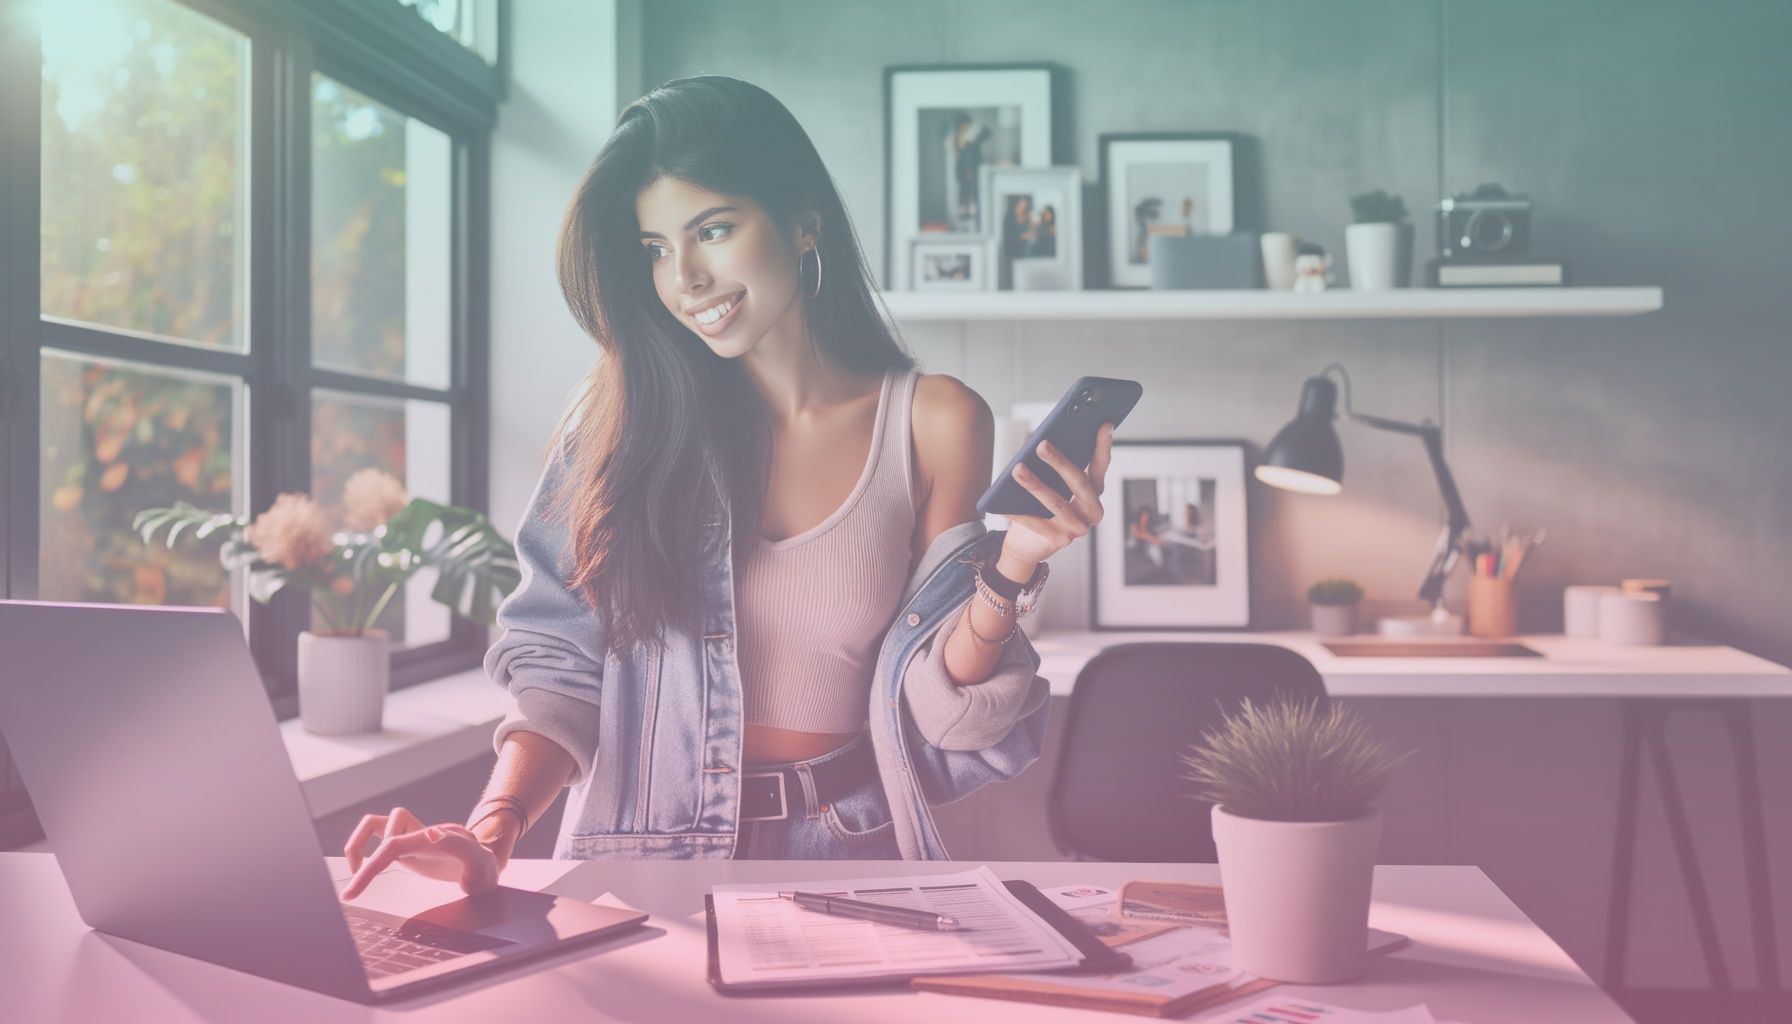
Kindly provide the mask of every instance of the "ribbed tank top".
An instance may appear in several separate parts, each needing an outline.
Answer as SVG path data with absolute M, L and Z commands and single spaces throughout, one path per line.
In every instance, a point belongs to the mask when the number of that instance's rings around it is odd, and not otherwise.
M 912 393 L 919 371 L 891 369 L 884 374 L 868 459 L 856 484 L 842 505 L 815 527 L 780 541 L 759 540 L 734 573 L 737 644 L 745 723 L 806 732 L 849 733 L 865 728 L 877 653 L 905 588 L 916 516 L 910 452 Z

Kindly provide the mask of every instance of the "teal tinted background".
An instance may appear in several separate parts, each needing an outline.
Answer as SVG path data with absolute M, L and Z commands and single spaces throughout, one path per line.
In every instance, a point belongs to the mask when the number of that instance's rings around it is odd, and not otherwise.
M 1780 297 L 1792 222 L 1792 141 L 1785 128 L 1792 70 L 1779 51 L 1792 36 L 1792 5 L 1760 0 L 1351 0 L 1341 3 L 1246 0 L 904 0 L 664 0 L 586 5 L 569 0 L 516 11 L 514 92 L 502 111 L 494 160 L 493 517 L 514 523 L 567 384 L 591 359 L 592 345 L 569 320 L 552 278 L 552 239 L 563 204 L 624 103 L 670 77 L 731 74 L 770 89 L 804 124 L 842 190 L 875 274 L 883 275 L 884 64 L 1054 61 L 1068 70 L 1071 150 L 1089 186 L 1098 179 L 1096 136 L 1105 131 L 1232 130 L 1254 136 L 1260 156 L 1259 224 L 1317 240 L 1342 259 L 1349 195 L 1378 186 L 1402 195 L 1414 215 L 1421 255 L 1433 249 L 1429 209 L 1441 195 L 1493 179 L 1536 201 L 1535 250 L 1569 257 L 1578 284 L 1662 285 L 1664 310 L 1642 317 L 1583 320 L 1055 324 L 1046 322 L 901 325 L 925 368 L 964 379 L 1000 414 L 1017 401 L 1049 401 L 1090 366 L 1148 383 L 1124 432 L 1134 437 L 1248 437 L 1261 446 L 1293 413 L 1301 380 L 1334 359 L 1350 367 L 1358 409 L 1404 419 L 1439 418 L 1464 498 L 1477 525 L 1547 525 L 1549 537 L 1520 580 L 1524 626 L 1559 629 L 1561 585 L 1641 575 L 1672 578 L 1677 616 L 1712 637 L 1787 663 L 1785 565 L 1792 564 L 1792 459 L 1781 451 L 1792 430 L 1792 341 Z M 1383 701 L 1372 702 L 1378 732 L 1426 751 L 1401 783 L 1383 857 L 1391 862 L 1477 862 L 1588 969 L 1600 970 L 1616 779 L 1617 719 L 1614 701 Z M 1346 428 L 1347 491 L 1329 502 L 1260 489 L 1253 494 L 1255 617 L 1269 629 L 1302 625 L 1304 587 L 1320 575 L 1351 574 L 1379 598 L 1416 591 L 1442 513 L 1430 472 L 1412 439 Z M 1713 723 L 1687 723 L 1674 737 L 1732 968 L 1742 985 L 1752 979 L 1728 754 Z M 1700 985 L 1704 980 L 1657 805 L 1646 803 L 1635 930 L 1656 943 L 1632 954 L 1637 984 Z M 1781 922 L 1792 921 L 1792 813 L 1780 781 L 1792 777 L 1792 709 L 1755 702 Z M 1088 620 L 1086 551 L 1055 560 L 1041 625 L 1081 629 Z M 1781 927 L 1782 973 L 1792 972 L 1792 937 Z

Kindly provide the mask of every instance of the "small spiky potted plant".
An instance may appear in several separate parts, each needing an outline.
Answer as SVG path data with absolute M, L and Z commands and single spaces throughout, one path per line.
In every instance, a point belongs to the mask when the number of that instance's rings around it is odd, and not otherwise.
M 1318 580 L 1308 588 L 1307 595 L 1313 632 L 1319 636 L 1325 637 L 1349 635 L 1355 631 L 1358 605 L 1364 595 L 1362 587 L 1350 579 L 1336 577 Z
M 1353 290 L 1385 290 L 1406 286 L 1411 274 L 1413 226 L 1405 221 L 1409 213 L 1402 198 L 1379 189 L 1353 196 L 1350 200 L 1354 222 L 1346 228 L 1346 249 L 1350 285 Z
M 132 525 L 147 544 L 161 536 L 169 548 L 183 535 L 196 542 L 223 537 L 218 557 L 226 570 L 246 569 L 249 596 L 264 605 L 290 583 L 308 590 L 321 627 L 299 633 L 297 659 L 300 721 L 307 731 L 324 735 L 380 731 L 390 672 L 390 645 L 386 632 L 376 625 L 390 602 L 418 570 L 433 569 L 438 575 L 429 596 L 461 616 L 483 626 L 494 623 L 496 606 L 521 582 L 514 546 L 477 510 L 409 497 L 399 479 L 377 469 L 362 469 L 349 477 L 343 489 L 343 529 L 333 529 L 324 509 L 304 493 L 279 494 L 271 506 L 254 519 L 200 509 L 186 503 L 139 512 Z
M 1293 983 L 1333 983 L 1357 976 L 1364 968 L 1370 893 L 1381 819 L 1373 804 L 1403 758 L 1370 737 L 1362 721 L 1346 707 L 1309 700 L 1281 700 L 1259 705 L 1247 699 L 1183 758 L 1200 797 L 1212 801 L 1212 825 L 1236 967 L 1248 973 Z

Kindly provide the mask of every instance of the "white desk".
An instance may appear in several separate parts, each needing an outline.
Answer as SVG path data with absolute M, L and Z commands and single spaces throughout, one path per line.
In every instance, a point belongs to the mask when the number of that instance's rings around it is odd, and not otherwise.
M 1627 646 L 1559 635 L 1527 635 L 1510 638 L 1538 652 L 1541 657 L 1372 657 L 1335 655 L 1311 632 L 1046 631 L 1032 638 L 1054 695 L 1068 697 L 1082 668 L 1104 648 L 1138 641 L 1268 643 L 1299 652 L 1317 669 L 1331 698 L 1598 698 L 1615 700 L 1623 710 L 1623 731 L 1611 893 L 1607 914 L 1605 981 L 1612 986 L 1625 985 L 1645 749 L 1654 758 L 1665 814 L 1706 970 L 1718 990 L 1730 988 L 1730 976 L 1708 890 L 1694 855 L 1694 834 L 1666 740 L 1667 720 L 1677 714 L 1717 716 L 1735 756 L 1737 805 L 1758 986 L 1774 996 L 1780 991 L 1777 930 L 1772 915 L 1764 804 L 1750 720 L 1749 699 L 1792 697 L 1792 669 L 1731 647 L 1677 637 L 1667 646 Z M 1375 635 L 1339 638 L 1356 643 L 1377 643 Z M 1392 642 L 1451 644 L 1454 638 Z
M 1080 669 L 1104 647 L 1142 641 L 1263 643 L 1286 647 L 1303 655 L 1317 668 L 1331 697 L 1607 697 L 1615 698 L 1792 696 L 1792 668 L 1722 645 L 1687 643 L 1657 646 L 1623 646 L 1559 635 L 1528 635 L 1511 638 L 1539 652 L 1543 657 L 1345 657 L 1332 654 L 1311 632 L 1047 631 L 1032 639 L 1042 658 L 1039 674 L 1048 678 L 1054 695 L 1069 695 Z M 1374 636 L 1355 636 L 1344 640 L 1374 642 Z
M 652 915 L 646 929 L 527 968 L 379 1010 L 345 1002 L 94 933 L 81 922 L 51 854 L 6 853 L 0 864 L 0 987 L 8 1019 L 45 1024 L 107 1020 L 300 1022 L 357 1021 L 690 1021 L 899 1022 L 1125 1020 L 1113 1014 L 899 990 L 830 995 L 723 997 L 706 984 L 701 896 L 714 882 L 844 877 L 892 871 L 918 873 L 963 870 L 964 864 L 905 862 L 517 861 L 508 866 L 505 882 L 587 899 L 608 890 Z M 1424 1001 L 1439 1019 L 1486 1024 L 1541 1021 L 1618 1022 L 1630 1020 L 1573 962 L 1475 867 L 1378 867 L 1370 924 L 1409 935 L 1413 945 L 1373 962 L 1364 979 L 1342 986 L 1290 987 L 1287 991 L 1361 1009 L 1394 1009 Z M 998 875 L 1052 885 L 1082 881 L 1114 885 L 1136 876 L 1216 882 L 1215 866 L 1048 862 L 991 864 Z

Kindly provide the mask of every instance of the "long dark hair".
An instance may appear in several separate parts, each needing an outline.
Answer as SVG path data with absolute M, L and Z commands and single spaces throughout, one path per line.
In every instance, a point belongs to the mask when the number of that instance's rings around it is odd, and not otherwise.
M 566 210 L 557 247 L 558 282 L 574 316 L 602 351 L 549 445 L 551 454 L 565 446 L 570 464 L 552 511 L 566 519 L 573 549 L 571 577 L 565 581 L 596 613 L 608 615 L 611 644 L 663 639 L 666 627 L 691 626 L 700 618 L 699 569 L 713 552 L 700 543 L 706 520 L 721 516 L 724 487 L 736 560 L 758 540 L 771 463 L 771 412 L 739 361 L 717 356 L 659 300 L 638 234 L 637 196 L 662 176 L 758 203 L 786 237 L 805 210 L 820 214 L 819 254 L 825 269 L 818 298 L 805 258 L 799 284 L 812 344 L 819 355 L 858 375 L 916 366 L 881 313 L 860 246 L 838 191 L 807 134 L 780 101 L 756 85 L 723 76 L 702 76 L 669 81 L 628 105 L 581 180 Z

